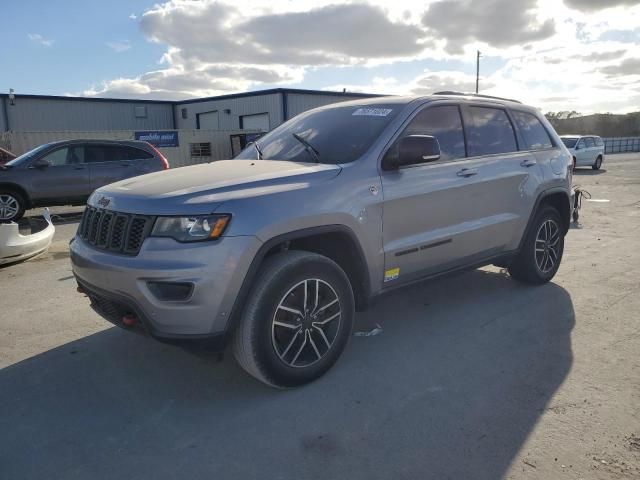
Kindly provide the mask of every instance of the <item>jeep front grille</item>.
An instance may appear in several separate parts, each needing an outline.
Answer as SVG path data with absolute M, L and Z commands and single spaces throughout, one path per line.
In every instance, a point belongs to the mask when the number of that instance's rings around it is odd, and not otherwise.
M 143 242 L 149 235 L 154 222 L 154 217 L 122 213 L 90 207 L 86 207 L 78 231 L 78 236 L 98 249 L 134 256 L 138 254 Z

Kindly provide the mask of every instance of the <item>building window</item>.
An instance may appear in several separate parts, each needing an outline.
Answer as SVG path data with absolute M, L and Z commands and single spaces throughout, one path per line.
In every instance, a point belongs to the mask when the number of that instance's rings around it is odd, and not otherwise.
M 191 157 L 211 157 L 211 143 L 190 143 L 190 153 Z
M 147 113 L 146 106 L 135 106 L 134 109 L 134 114 L 136 118 L 145 118 L 147 117 Z
M 181 115 L 182 119 L 187 119 L 188 117 L 188 109 L 186 108 L 182 108 L 181 111 Z

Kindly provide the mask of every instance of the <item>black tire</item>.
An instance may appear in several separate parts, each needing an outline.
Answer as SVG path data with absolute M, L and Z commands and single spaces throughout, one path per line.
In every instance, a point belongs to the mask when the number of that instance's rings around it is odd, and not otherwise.
M 352 287 L 346 274 L 337 264 L 327 257 L 304 251 L 289 251 L 269 257 L 261 268 L 252 287 L 233 341 L 234 354 L 239 364 L 255 378 L 271 386 L 285 388 L 300 386 L 319 378 L 331 368 L 343 351 L 351 335 L 355 316 L 355 305 Z M 310 312 L 300 317 L 289 309 L 303 311 L 305 304 Z M 317 325 L 331 317 L 335 317 L 322 325 Z M 322 334 L 317 331 L 321 326 Z M 332 306 L 324 307 L 332 302 Z M 318 301 L 316 305 L 316 290 Z
M 510 274 L 514 279 L 531 284 L 542 284 L 550 281 L 555 275 L 560 265 L 564 247 L 564 239 L 565 233 L 562 220 L 556 209 L 550 206 L 543 206 L 537 211 L 534 219 L 527 233 L 519 253 L 508 269 Z M 554 224 L 557 232 L 557 238 L 552 234 L 547 235 L 547 239 L 543 241 L 546 232 L 543 228 L 553 229 Z
M 26 207 L 26 202 L 22 195 L 11 190 L 0 190 L 0 223 L 16 222 L 21 219 L 24 215 Z M 5 206 L 18 204 L 15 214 L 6 214 Z
M 593 170 L 600 170 L 602 162 L 602 156 L 599 155 L 596 160 L 592 167 Z

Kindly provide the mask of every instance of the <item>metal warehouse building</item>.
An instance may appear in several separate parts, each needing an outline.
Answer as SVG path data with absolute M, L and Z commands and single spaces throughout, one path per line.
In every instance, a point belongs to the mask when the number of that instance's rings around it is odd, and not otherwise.
M 174 167 L 231 157 L 254 134 L 271 130 L 285 121 L 306 110 L 337 102 L 376 96 L 369 94 L 279 88 L 274 89 L 179 101 L 137 100 L 57 96 L 0 94 L 0 143 L 18 155 L 40 144 L 56 140 L 82 138 L 116 139 L 165 138 L 157 143 Z

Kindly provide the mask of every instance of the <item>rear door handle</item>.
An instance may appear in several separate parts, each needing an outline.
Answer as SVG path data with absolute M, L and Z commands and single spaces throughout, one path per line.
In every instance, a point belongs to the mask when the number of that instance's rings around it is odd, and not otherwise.
M 463 169 L 457 172 L 457 176 L 464 177 L 469 177 L 477 174 L 478 170 L 474 168 L 463 168 Z
M 530 167 L 536 165 L 537 162 L 535 160 L 527 159 L 520 163 L 521 166 L 526 167 Z

